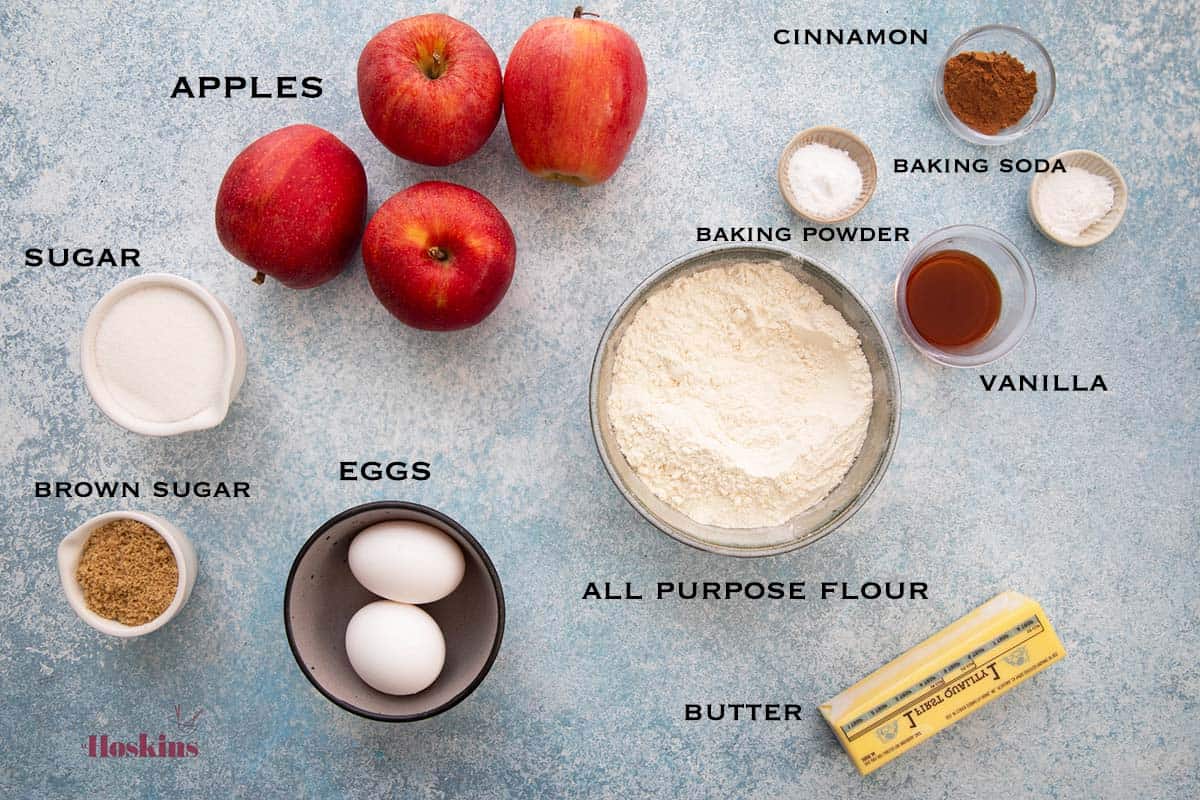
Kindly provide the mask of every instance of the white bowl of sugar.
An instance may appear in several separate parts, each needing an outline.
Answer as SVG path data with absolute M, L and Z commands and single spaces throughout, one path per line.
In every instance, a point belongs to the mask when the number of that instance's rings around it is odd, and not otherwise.
M 228 308 L 209 292 L 190 280 L 170 274 L 152 273 L 124 280 L 107 293 L 94 307 L 83 330 L 80 363 L 87 388 L 97 406 L 115 423 L 133 432 L 155 437 L 213 428 L 224 420 L 245 376 L 246 356 L 243 336 Z

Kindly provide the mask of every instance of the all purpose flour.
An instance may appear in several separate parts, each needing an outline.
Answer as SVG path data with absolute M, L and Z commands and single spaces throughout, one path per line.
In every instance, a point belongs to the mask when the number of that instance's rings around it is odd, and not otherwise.
M 821 500 L 842 480 L 863 444 L 872 407 L 872 379 L 856 332 L 817 292 L 777 265 L 739 262 L 686 276 L 653 293 L 636 313 L 617 346 L 607 407 L 616 439 L 629 465 L 659 498 L 698 522 L 731 529 L 779 525 Z

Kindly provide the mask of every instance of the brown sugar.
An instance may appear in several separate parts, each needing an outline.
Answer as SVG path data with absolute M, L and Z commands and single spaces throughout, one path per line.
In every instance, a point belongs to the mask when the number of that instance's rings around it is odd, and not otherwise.
M 171 603 L 176 593 L 179 577 L 178 566 L 170 548 L 162 537 L 150 527 L 134 519 L 120 519 L 108 523 L 93 531 L 88 539 L 76 571 L 76 579 L 80 585 L 87 607 L 100 616 L 131 626 L 145 624 L 160 616 Z
M 957 118 L 970 128 L 987 135 L 995 135 L 1002 130 L 1019 122 L 1030 109 L 1037 91 L 1037 72 L 1028 71 L 1020 60 L 1006 52 L 984 52 L 970 51 L 959 53 L 947 61 L 944 71 L 943 90 L 948 105 Z

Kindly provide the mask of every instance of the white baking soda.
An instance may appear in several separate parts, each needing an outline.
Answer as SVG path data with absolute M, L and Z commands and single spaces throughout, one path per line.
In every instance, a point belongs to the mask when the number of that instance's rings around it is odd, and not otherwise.
M 1076 239 L 1090 226 L 1108 214 L 1114 203 L 1115 193 L 1112 185 L 1107 178 L 1078 167 L 1069 167 L 1065 172 L 1053 173 L 1045 176 L 1038 191 L 1037 202 L 1043 221 L 1053 234 L 1063 239 Z
M 221 403 L 226 380 L 225 338 L 217 320 L 205 304 L 187 292 L 167 286 L 149 286 L 128 293 L 115 302 L 100 321 L 93 345 L 97 371 L 113 400 L 133 416 L 145 421 L 165 423 L 185 420 L 204 410 Z

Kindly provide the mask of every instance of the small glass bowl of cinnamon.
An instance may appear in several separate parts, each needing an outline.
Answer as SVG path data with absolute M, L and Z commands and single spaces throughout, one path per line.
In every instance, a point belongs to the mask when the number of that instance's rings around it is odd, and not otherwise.
M 1027 134 L 1050 110 L 1055 96 L 1055 72 L 1048 52 L 1035 38 L 1018 28 L 1004 25 L 988 25 L 967 31 L 950 45 L 934 77 L 933 90 L 935 105 L 951 130 L 966 141 L 987 146 L 1007 144 Z

